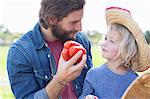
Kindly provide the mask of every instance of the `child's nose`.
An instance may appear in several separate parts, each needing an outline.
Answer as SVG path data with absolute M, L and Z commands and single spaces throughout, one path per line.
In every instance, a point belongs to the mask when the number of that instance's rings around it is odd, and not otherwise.
M 106 47 L 107 46 L 107 42 L 105 41 L 104 41 L 100 42 L 100 44 L 101 46 Z

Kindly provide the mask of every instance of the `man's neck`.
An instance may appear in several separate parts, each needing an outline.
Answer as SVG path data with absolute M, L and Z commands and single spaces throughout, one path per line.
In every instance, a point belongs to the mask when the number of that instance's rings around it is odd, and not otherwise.
M 41 26 L 41 30 L 43 34 L 45 40 L 48 41 L 52 42 L 57 40 L 57 38 L 53 36 L 50 28 L 46 29 Z

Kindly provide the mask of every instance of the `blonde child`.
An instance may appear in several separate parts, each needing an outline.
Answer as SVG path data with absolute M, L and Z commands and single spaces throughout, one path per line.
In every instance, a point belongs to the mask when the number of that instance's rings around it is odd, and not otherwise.
M 136 23 L 132 18 L 130 13 L 128 10 L 117 7 L 111 7 L 106 9 L 106 10 L 107 32 L 105 36 L 105 40 L 101 45 L 102 55 L 107 61 L 106 63 L 99 67 L 94 67 L 89 70 L 86 77 L 84 81 L 84 85 L 82 95 L 81 93 L 80 99 L 84 99 L 82 98 L 89 99 L 120 99 L 127 88 L 138 76 L 136 72 L 137 71 L 144 71 L 149 65 L 150 67 L 150 54 L 149 50 L 148 45 L 140 29 Z

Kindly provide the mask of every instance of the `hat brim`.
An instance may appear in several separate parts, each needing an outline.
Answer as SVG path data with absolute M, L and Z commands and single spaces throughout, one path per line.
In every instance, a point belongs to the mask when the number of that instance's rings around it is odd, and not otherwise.
M 134 20 L 129 12 L 123 9 L 113 7 L 113 8 L 108 9 L 107 8 L 105 13 L 107 25 L 115 23 L 120 24 L 124 26 L 131 32 L 135 39 L 138 46 L 139 56 L 139 61 L 138 59 L 139 68 L 136 69 L 136 71 L 145 71 L 142 69 L 148 68 L 146 67 L 150 66 L 150 47 L 149 49 L 148 44 L 144 36 L 144 35 L 138 25 Z

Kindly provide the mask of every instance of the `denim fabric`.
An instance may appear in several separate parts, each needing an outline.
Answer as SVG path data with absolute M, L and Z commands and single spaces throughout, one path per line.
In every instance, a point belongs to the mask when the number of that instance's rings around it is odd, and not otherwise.
M 47 99 L 48 97 L 45 90 L 45 86 L 51 81 L 53 75 L 57 74 L 56 73 L 56 64 L 53 56 L 50 50 L 44 40 L 41 32 L 39 24 L 37 23 L 34 29 L 23 35 L 22 37 L 12 44 L 8 52 L 7 63 L 7 67 L 11 88 L 16 98 L 25 98 L 32 99 L 34 98 Z M 80 43 L 86 48 L 87 52 L 87 67 L 84 68 L 80 76 L 76 78 L 73 82 L 73 83 L 77 97 L 81 94 L 83 83 L 86 73 L 92 66 L 92 56 L 90 51 L 91 47 L 90 43 L 84 33 L 79 32 L 76 36 L 76 41 Z

